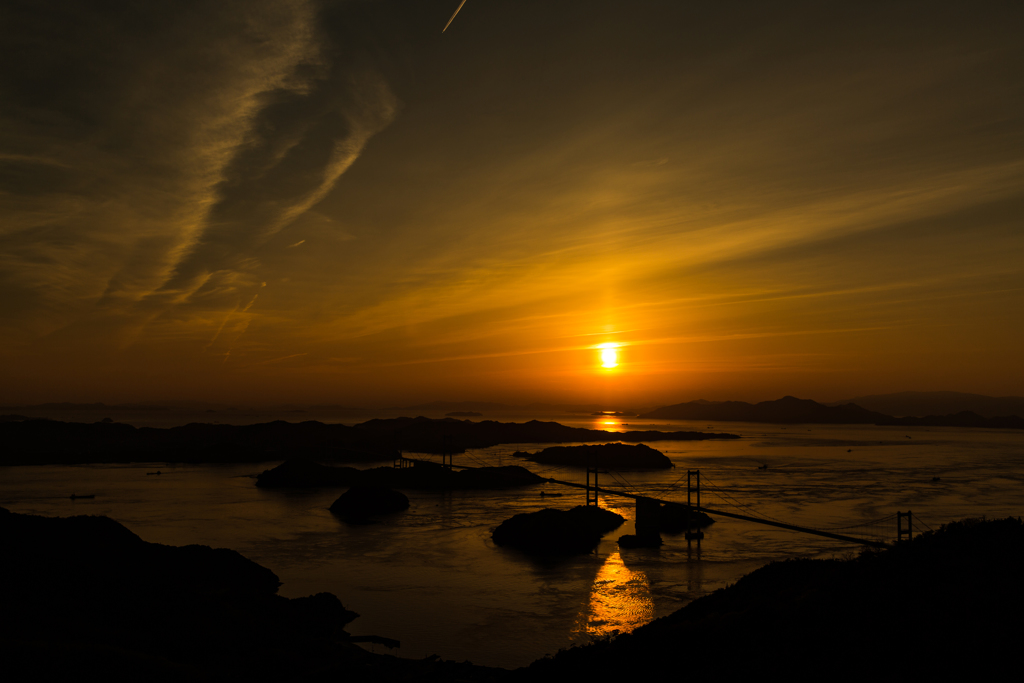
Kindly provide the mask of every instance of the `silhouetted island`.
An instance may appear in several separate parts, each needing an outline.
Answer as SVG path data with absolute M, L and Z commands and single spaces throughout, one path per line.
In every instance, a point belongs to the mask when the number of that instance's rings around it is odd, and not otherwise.
M 410 505 L 409 498 L 402 493 L 383 486 L 374 486 L 358 485 L 352 487 L 333 502 L 329 509 L 332 513 L 354 521 L 365 521 L 371 518 L 402 511 L 408 509 Z
M 352 467 L 334 467 L 322 464 L 303 458 L 292 458 L 271 469 L 265 470 L 256 477 L 256 486 L 262 488 L 325 488 L 349 486 L 359 481 L 362 471 Z
M 502 522 L 492 533 L 492 538 L 497 545 L 512 547 L 531 553 L 547 555 L 568 554 L 591 551 L 597 544 L 603 535 L 621 525 L 626 520 L 622 516 L 609 510 L 594 506 L 578 506 L 570 510 L 544 509 L 530 513 L 520 513 Z
M 871 424 L 881 426 L 937 426 L 998 429 L 1024 429 L 1024 418 L 1011 415 L 996 417 L 985 417 L 969 411 L 946 415 L 932 415 L 921 417 L 894 417 L 865 409 L 855 404 L 834 405 L 830 406 L 811 400 L 787 396 L 780 399 L 753 404 L 735 401 L 716 402 L 701 400 L 664 407 L 642 415 L 640 419 L 667 419 L 713 421 L 733 421 L 784 424 Z
M 715 520 L 706 514 L 684 504 L 671 502 L 660 506 L 658 521 L 658 528 L 659 532 L 674 534 L 686 531 L 688 523 L 691 527 L 703 528 L 713 524 Z
M 890 417 L 882 414 L 869 411 L 852 404 L 837 406 L 827 406 L 812 400 L 787 396 L 780 399 L 753 404 L 737 401 L 716 402 L 700 400 L 663 407 L 640 416 L 641 419 L 665 419 L 758 422 L 788 424 L 792 423 L 863 424 L 875 424 Z
M 996 397 L 969 393 L 946 391 L 923 392 L 919 391 L 909 391 L 889 394 L 861 396 L 826 405 L 835 405 L 853 403 L 870 410 L 897 417 L 912 416 L 936 416 L 953 415 L 967 411 L 975 413 L 986 418 L 993 418 L 1003 416 L 1024 416 L 1024 396 L 1010 396 Z
M 674 466 L 671 460 L 661 452 L 643 444 L 632 444 L 611 443 L 599 445 L 564 446 L 549 447 L 535 453 L 516 451 L 512 456 L 522 458 L 541 464 L 550 464 L 583 467 L 606 467 L 620 470 L 667 469 Z
M 1013 415 L 998 417 L 987 418 L 970 411 L 965 411 L 949 415 L 932 415 L 920 417 L 910 417 L 890 418 L 877 424 L 891 426 L 916 426 L 1001 429 L 1024 429 L 1024 419 Z
M 412 461 L 414 466 L 405 468 L 381 467 L 362 470 L 346 467 L 333 467 L 301 459 L 287 461 L 258 475 L 255 484 L 262 488 L 327 488 L 357 485 L 382 486 L 399 489 L 418 490 L 450 490 L 505 489 L 544 483 L 546 479 L 519 466 L 483 467 L 448 469 L 437 463 L 422 461 Z
M 737 435 L 694 432 L 633 431 L 620 433 L 569 427 L 553 422 L 506 423 L 418 417 L 372 420 L 353 426 L 310 421 L 295 423 L 280 421 L 250 425 L 205 424 L 196 423 L 170 428 L 137 428 L 130 425 L 110 422 L 77 423 L 38 419 L 0 421 L 0 465 L 70 464 L 116 462 L 261 462 L 299 457 L 324 462 L 394 461 L 403 450 L 424 453 L 460 453 L 470 448 L 485 448 L 502 444 L 606 441 L 610 438 L 630 442 L 673 440 L 734 439 Z
M 523 423 L 505 423 L 489 420 L 474 422 L 470 420 L 414 418 L 371 419 L 352 428 L 391 439 L 404 450 L 425 453 L 459 453 L 471 448 L 484 448 L 504 444 L 543 443 L 583 443 L 606 442 L 611 440 L 633 443 L 670 440 L 679 441 L 741 438 L 733 434 L 677 431 L 671 432 L 649 431 L 612 432 L 564 426 L 558 423 L 533 420 Z

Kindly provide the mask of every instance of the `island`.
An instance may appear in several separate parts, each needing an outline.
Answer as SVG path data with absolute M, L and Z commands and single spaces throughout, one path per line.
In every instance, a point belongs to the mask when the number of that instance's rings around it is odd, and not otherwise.
M 624 523 L 625 518 L 615 512 L 595 506 L 578 506 L 568 510 L 546 508 L 535 512 L 517 514 L 503 521 L 492 533 L 492 538 L 496 545 L 512 547 L 530 553 L 544 555 L 555 555 L 590 552 L 597 544 L 603 535 Z
M 400 492 L 381 486 L 356 485 L 352 487 L 333 502 L 329 509 L 333 513 L 345 519 L 360 522 L 365 522 L 373 518 L 406 510 L 410 505 L 409 498 Z
M 601 467 L 625 470 L 667 469 L 674 467 L 672 461 L 661 452 L 644 444 L 609 443 L 600 445 L 560 446 L 549 447 L 535 453 L 516 451 L 512 456 L 522 458 L 541 464 L 563 465 L 578 467 Z
M 146 462 L 231 463 L 279 461 L 299 457 L 319 462 L 364 463 L 396 460 L 402 452 L 445 454 L 505 444 L 549 443 L 593 443 L 614 440 L 632 443 L 672 440 L 738 439 L 736 435 L 722 433 L 638 431 L 616 432 L 569 427 L 553 422 L 504 423 L 488 420 L 476 422 L 452 418 L 434 419 L 423 417 L 370 420 L 353 426 L 307 421 L 295 423 L 280 420 L 250 425 L 193 423 L 173 428 L 150 428 L 106 421 L 79 423 L 42 419 L 21 419 L 13 415 L 0 423 L 0 441 L 5 447 L 0 453 L 0 466 L 19 465 Z
M 256 486 L 262 488 L 294 489 L 342 487 L 360 485 L 412 490 L 469 490 L 514 488 L 544 483 L 548 480 L 520 466 L 472 467 L 447 468 L 438 463 L 419 460 L 406 460 L 410 467 L 379 467 L 362 470 L 348 467 L 335 467 L 301 459 L 292 459 L 261 473 L 256 478 Z

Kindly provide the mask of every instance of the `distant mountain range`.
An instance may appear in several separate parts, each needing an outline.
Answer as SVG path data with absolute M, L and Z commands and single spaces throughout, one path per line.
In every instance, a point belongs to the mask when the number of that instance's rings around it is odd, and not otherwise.
M 696 400 L 658 408 L 647 412 L 597 404 L 558 404 L 536 403 L 521 405 L 475 401 L 438 401 L 388 410 L 394 411 L 454 413 L 456 417 L 478 412 L 483 416 L 526 414 L 580 414 L 589 415 L 615 410 L 621 415 L 640 412 L 638 419 L 666 419 L 776 423 L 859 424 L 1020 428 L 1024 420 L 1024 397 L 995 397 L 967 393 L 942 391 L 938 392 L 906 392 L 858 397 L 844 401 L 824 403 L 787 396 L 777 400 L 758 402 Z M 169 400 L 161 405 L 147 404 L 108 405 L 101 403 L 48 403 L 29 406 L 0 406 L 0 411 L 22 411 L 59 413 L 76 411 L 115 412 L 176 410 L 188 409 L 209 412 L 254 410 L 209 403 Z M 335 405 L 283 405 L 258 409 L 262 413 L 300 413 L 310 411 L 339 411 L 372 414 L 380 411 Z
M 753 404 L 739 401 L 716 402 L 700 400 L 668 406 L 640 415 L 640 419 L 670 419 L 786 423 L 874 424 L 891 419 L 888 415 L 869 411 L 857 405 L 827 406 L 809 399 L 799 399 L 789 395 L 780 399 Z
M 890 426 L 940 426 L 1024 429 L 1024 418 L 1008 415 L 987 417 L 965 410 L 943 414 L 895 417 L 879 412 L 868 410 L 856 404 L 827 405 L 811 400 L 787 396 L 774 401 L 767 401 L 754 404 L 735 401 L 715 402 L 700 400 L 668 406 L 641 415 L 639 419 L 672 419 L 706 421 L 735 421 L 786 424 L 870 424 Z
M 894 416 L 914 416 L 945 415 L 969 411 L 986 418 L 991 418 L 1012 415 L 1024 417 L 1024 396 L 995 397 L 968 393 L 946 391 L 935 392 L 905 392 L 877 395 L 862 396 L 825 404 L 829 406 L 837 406 L 853 403 L 866 409 Z
M 102 403 L 79 403 L 60 402 L 56 403 L 47 403 L 31 405 L 5 406 L 0 406 L 0 410 L 39 410 L 62 411 L 108 411 L 112 410 L 123 411 L 134 411 L 167 410 L 166 406 L 142 404 L 109 405 Z

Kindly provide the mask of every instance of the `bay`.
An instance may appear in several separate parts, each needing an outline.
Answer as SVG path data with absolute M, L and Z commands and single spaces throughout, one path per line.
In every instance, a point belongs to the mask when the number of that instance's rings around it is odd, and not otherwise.
M 561 649 L 627 631 L 673 611 L 768 562 L 796 557 L 844 557 L 860 552 L 861 546 L 729 518 L 719 517 L 699 543 L 668 534 L 661 549 L 618 550 L 616 538 L 632 531 L 633 503 L 628 497 L 602 496 L 601 503 L 630 520 L 604 538 L 593 553 L 557 560 L 538 560 L 494 545 L 489 534 L 501 521 L 519 512 L 583 504 L 583 491 L 551 483 L 512 491 L 409 492 L 410 510 L 372 525 L 348 525 L 326 510 L 343 489 L 293 492 L 256 489 L 254 475 L 278 463 L 185 466 L 143 462 L 130 465 L 9 467 L 0 469 L 0 505 L 16 512 L 49 515 L 97 514 L 111 516 L 148 541 L 178 545 L 195 543 L 234 549 L 274 571 L 283 582 L 280 593 L 291 598 L 328 590 L 362 616 L 347 627 L 354 634 L 375 634 L 401 640 L 398 656 L 418 658 L 430 655 L 512 668 Z M 687 470 L 700 470 L 704 506 L 816 528 L 854 527 L 912 509 L 917 533 L 959 518 L 1019 516 L 1024 505 L 1024 433 L 1015 431 L 855 426 L 664 422 L 633 422 L 636 418 L 561 415 L 554 419 L 568 425 L 611 430 L 640 429 L 715 431 L 741 434 L 742 440 L 651 443 L 672 459 L 675 469 L 653 472 L 611 472 L 602 476 L 601 487 L 685 502 Z M 582 470 L 546 467 L 511 457 L 522 445 L 505 445 L 455 455 L 455 465 L 521 464 L 547 477 L 583 482 Z M 114 415 L 116 420 L 158 426 L 210 420 L 208 415 Z M 896 539 L 895 520 L 840 532 L 889 541 Z M 297 416 L 256 412 L 218 418 L 244 424 Z M 300 418 L 353 424 L 367 415 L 303 414 Z M 510 422 L 553 416 L 487 416 Z M 70 500 L 72 493 L 96 498 Z M 540 497 L 541 490 L 563 496 Z

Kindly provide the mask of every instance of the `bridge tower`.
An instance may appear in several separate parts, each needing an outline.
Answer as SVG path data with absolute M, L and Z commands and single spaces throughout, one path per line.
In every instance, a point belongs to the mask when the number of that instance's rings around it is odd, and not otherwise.
M 646 497 L 636 497 L 635 535 L 644 541 L 646 545 L 660 546 L 662 542 L 660 533 L 661 501 Z
M 447 434 L 442 436 L 442 467 L 450 471 L 452 468 L 452 462 L 454 447 L 453 449 L 451 435 Z
M 699 470 L 687 470 L 687 497 L 686 528 L 685 537 L 687 541 L 695 539 L 698 540 L 703 539 L 704 533 L 699 528 L 692 524 L 692 519 L 691 512 L 695 510 L 697 512 L 701 512 L 700 475 Z M 693 502 L 697 503 L 694 509 Z
M 596 465 L 588 464 L 586 470 L 586 506 L 598 506 L 598 475 L 599 471 Z M 591 474 L 593 474 L 593 487 L 591 484 Z
M 908 541 L 912 539 L 912 511 L 908 511 L 905 513 L 897 511 L 897 544 L 903 540 L 903 536 L 906 535 Z M 903 519 L 906 519 L 906 529 L 904 529 Z

